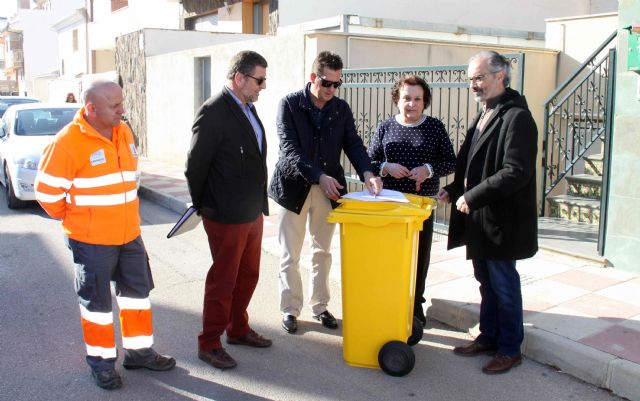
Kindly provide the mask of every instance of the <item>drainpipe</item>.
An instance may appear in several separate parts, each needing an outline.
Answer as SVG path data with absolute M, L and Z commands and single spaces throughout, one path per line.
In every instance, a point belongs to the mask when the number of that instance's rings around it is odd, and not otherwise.
M 90 69 L 89 42 L 89 4 L 91 0 L 85 0 L 85 13 L 84 17 L 85 21 L 85 75 L 89 74 Z

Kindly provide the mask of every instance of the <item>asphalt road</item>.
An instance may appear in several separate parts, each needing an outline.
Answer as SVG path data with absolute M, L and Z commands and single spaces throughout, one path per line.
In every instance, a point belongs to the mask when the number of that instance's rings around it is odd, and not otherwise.
M 176 356 L 178 367 L 170 372 L 127 371 L 118 366 L 124 378 L 124 388 L 109 393 L 94 386 L 84 359 L 84 348 L 73 284 L 73 270 L 70 251 L 65 248 L 59 223 L 49 218 L 36 205 L 17 211 L 8 210 L 2 193 L 0 200 L 0 400 L 218 400 L 289 400 L 293 401 L 344 400 L 461 400 L 531 400 L 621 400 L 609 393 L 529 360 L 507 375 L 486 376 L 479 370 L 489 357 L 461 358 L 451 352 L 451 347 L 471 337 L 432 320 L 428 324 L 423 340 L 415 346 L 416 366 L 408 376 L 401 378 L 389 377 L 379 370 L 350 367 L 343 362 L 341 332 L 324 329 L 306 309 L 301 315 L 299 334 L 289 335 L 280 328 L 277 288 L 277 259 L 263 256 L 260 281 L 250 308 L 251 324 L 256 331 L 274 340 L 273 347 L 259 350 L 229 345 L 227 349 L 240 365 L 235 370 L 221 371 L 212 368 L 197 359 L 196 335 L 199 329 L 204 277 L 210 264 L 210 256 L 202 228 L 169 240 L 164 237 L 179 215 L 149 202 L 142 200 L 143 236 L 150 256 L 156 288 L 151 294 L 154 316 L 156 350 Z M 334 281 L 331 309 L 341 319 L 340 284 Z

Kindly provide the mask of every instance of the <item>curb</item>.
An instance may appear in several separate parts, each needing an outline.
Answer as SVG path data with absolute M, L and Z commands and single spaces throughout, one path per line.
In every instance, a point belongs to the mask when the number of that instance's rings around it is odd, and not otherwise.
M 548 253 L 559 254 L 579 259 L 585 260 L 599 264 L 606 267 L 611 267 L 612 265 L 609 260 L 603 257 L 594 256 L 590 256 L 577 253 L 547 245 L 541 244 L 539 241 L 538 245 L 539 249 L 544 251 Z
M 522 352 L 526 357 L 543 364 L 549 365 L 559 370 L 593 385 L 610 390 L 617 395 L 625 397 L 633 401 L 640 401 L 640 365 L 634 363 L 533 326 L 525 324 L 525 335 Z M 478 330 L 479 310 L 479 305 L 439 299 L 427 299 L 427 315 L 441 322 L 463 331 L 468 331 L 475 336 Z
M 164 194 L 150 189 L 141 184 L 138 190 L 139 195 L 164 207 L 181 215 L 185 212 L 189 205 L 186 203 L 177 199 L 173 196 Z

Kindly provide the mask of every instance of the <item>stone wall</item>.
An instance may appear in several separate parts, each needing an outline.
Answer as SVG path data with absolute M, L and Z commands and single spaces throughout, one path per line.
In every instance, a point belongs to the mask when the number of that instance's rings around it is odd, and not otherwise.
M 120 84 L 123 88 L 124 94 L 124 104 L 125 114 L 135 136 L 138 145 L 142 155 L 147 155 L 147 131 L 146 108 L 146 64 L 144 48 L 144 31 L 139 31 L 121 36 L 116 39 L 116 71 L 118 75 Z

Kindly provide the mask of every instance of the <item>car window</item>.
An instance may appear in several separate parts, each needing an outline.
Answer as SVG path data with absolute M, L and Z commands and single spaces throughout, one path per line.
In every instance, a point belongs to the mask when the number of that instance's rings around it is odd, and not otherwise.
M 33 99 L 17 98 L 13 99 L 9 98 L 2 98 L 4 99 L 0 99 L 0 117 L 2 117 L 9 106 L 13 105 L 14 104 L 35 103 L 40 102 L 37 100 Z
M 16 135 L 29 136 L 55 135 L 59 131 L 72 120 L 75 114 L 78 109 L 60 108 L 48 108 L 44 109 L 37 109 L 21 110 L 16 113 L 15 125 L 15 131 Z
M 6 110 L 9 106 L 10 105 L 1 101 L 0 102 L 0 116 L 1 118 L 4 114 Z

